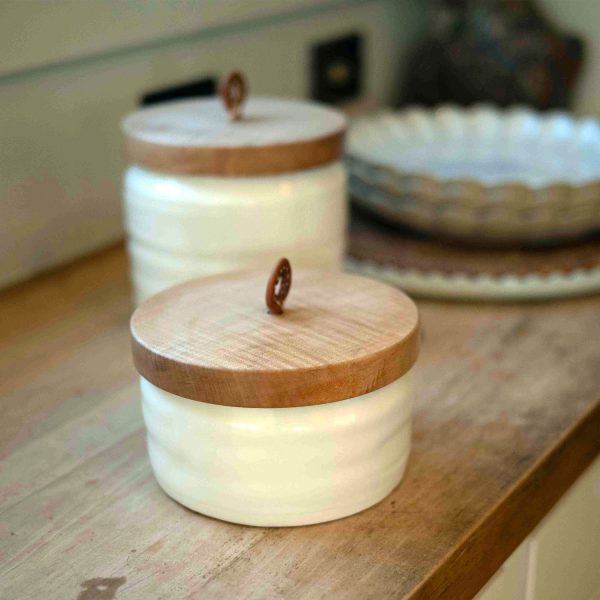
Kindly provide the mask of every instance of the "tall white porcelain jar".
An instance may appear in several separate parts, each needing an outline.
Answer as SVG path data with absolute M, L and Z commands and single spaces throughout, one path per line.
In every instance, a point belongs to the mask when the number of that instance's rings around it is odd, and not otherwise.
M 289 264 L 282 262 L 267 283 L 267 310 L 264 304 L 266 276 L 262 271 L 234 273 L 190 281 L 153 296 L 138 308 L 131 319 L 134 362 L 141 377 L 141 394 L 150 460 L 158 482 L 167 494 L 191 509 L 226 521 L 259 526 L 305 525 L 340 518 L 368 508 L 388 495 L 400 482 L 409 456 L 412 394 L 410 372 L 419 352 L 419 321 L 416 306 L 398 289 L 354 275 L 313 270 L 294 270 L 294 284 L 284 308 L 283 303 L 292 283 Z
M 131 114 L 123 122 L 126 156 L 130 164 L 124 180 L 124 209 L 133 284 L 138 301 L 175 284 L 191 278 L 235 270 L 268 266 L 283 253 L 300 266 L 340 269 L 344 249 L 346 225 L 346 174 L 340 161 L 346 124 L 341 112 L 311 103 L 282 99 L 251 97 L 245 102 L 245 83 L 239 74 L 233 74 L 221 86 L 221 97 L 168 103 Z

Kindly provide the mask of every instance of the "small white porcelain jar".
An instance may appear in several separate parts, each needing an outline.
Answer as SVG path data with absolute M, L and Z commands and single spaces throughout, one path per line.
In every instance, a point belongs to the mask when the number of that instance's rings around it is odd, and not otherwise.
M 245 102 L 245 84 L 237 73 L 222 83 L 222 97 L 168 103 L 136 112 L 124 119 L 125 151 L 130 166 L 124 179 L 124 210 L 132 279 L 138 301 L 175 284 L 196 277 L 249 268 L 268 267 L 284 253 L 299 266 L 339 269 L 344 251 L 347 220 L 346 173 L 340 161 L 346 124 L 345 119 L 338 111 L 311 103 L 292 100 L 252 97 Z M 236 84 L 243 85 L 235 103 L 230 100 Z
M 190 281 L 155 295 L 136 310 L 131 321 L 134 362 L 140 374 L 143 412 L 147 430 L 149 455 L 156 478 L 166 493 L 192 510 L 235 523 L 263 526 L 303 525 L 337 519 L 368 508 L 388 495 L 402 479 L 409 453 L 412 397 L 410 371 L 418 355 L 419 321 L 416 306 L 398 289 L 354 275 L 313 270 L 294 270 L 294 285 L 282 314 L 278 314 L 291 284 L 291 269 L 280 263 L 267 284 L 267 311 L 263 302 L 266 277 L 262 271 L 228 274 Z

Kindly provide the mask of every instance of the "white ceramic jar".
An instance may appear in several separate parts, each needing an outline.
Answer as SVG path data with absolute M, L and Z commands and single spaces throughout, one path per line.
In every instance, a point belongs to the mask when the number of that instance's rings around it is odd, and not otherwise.
M 147 429 L 150 460 L 158 482 L 167 494 L 191 509 L 226 521 L 259 526 L 305 525 L 344 517 L 372 506 L 390 493 L 402 478 L 409 455 L 412 395 L 410 370 L 419 352 L 418 314 L 415 305 L 399 290 L 355 275 L 294 270 L 294 285 L 282 315 L 267 314 L 263 302 L 265 272 L 237 273 L 188 282 L 154 296 L 137 309 L 131 324 L 135 365 L 140 374 L 143 412 Z
M 246 408 L 219 406 L 187 399 L 164 391 L 141 377 L 141 389 L 144 420 L 146 425 L 150 460 L 158 482 L 168 495 L 192 510 L 227 521 L 258 526 L 292 526 L 328 521 L 356 513 L 377 503 L 391 492 L 402 478 L 409 455 L 412 395 L 409 373 L 390 384 L 362 396 L 321 405 L 289 408 Z
M 123 123 L 129 167 L 124 179 L 124 210 L 133 285 L 138 301 L 189 278 L 242 269 L 267 268 L 284 253 L 298 266 L 339 269 L 345 248 L 346 214 L 346 173 L 340 161 L 346 119 L 337 111 L 306 102 L 252 97 L 245 104 L 240 119 L 232 120 L 217 98 L 168 103 L 133 113 Z
M 269 176 L 235 178 L 229 177 L 179 176 L 155 172 L 133 166 L 128 169 L 125 179 L 125 217 L 132 279 L 139 301 L 161 290 L 191 278 L 235 270 L 268 267 L 282 254 L 288 255 L 295 265 L 336 269 L 341 268 L 346 226 L 346 177 L 343 167 L 337 162 L 331 165 L 302 172 Z

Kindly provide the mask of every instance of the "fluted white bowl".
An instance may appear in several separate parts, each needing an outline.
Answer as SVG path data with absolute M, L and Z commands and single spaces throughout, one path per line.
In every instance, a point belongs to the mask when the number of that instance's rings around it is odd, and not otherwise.
M 600 228 L 600 127 L 595 120 L 574 118 L 565 112 L 541 113 L 522 108 L 502 110 L 483 105 L 467 109 L 445 106 L 433 110 L 414 108 L 396 112 L 383 112 L 356 119 L 349 128 L 346 159 L 350 173 L 350 190 L 355 200 L 391 220 L 429 232 L 479 241 L 506 242 L 537 242 L 575 237 Z

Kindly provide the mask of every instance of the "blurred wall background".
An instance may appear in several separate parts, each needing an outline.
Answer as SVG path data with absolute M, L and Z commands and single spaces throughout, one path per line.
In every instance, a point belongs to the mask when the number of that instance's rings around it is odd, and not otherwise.
M 217 77 L 230 68 L 242 68 L 248 75 L 253 93 L 306 97 L 310 87 L 309 58 L 312 45 L 351 33 L 360 33 L 364 42 L 363 86 L 359 101 L 365 106 L 390 103 L 397 96 L 399 82 L 410 51 L 425 29 L 430 0 L 84 0 L 5 0 L 0 3 L 0 231 L 0 288 L 121 239 L 120 187 L 123 168 L 119 122 L 123 115 L 136 108 L 144 93 L 208 76 Z M 541 5 L 563 30 L 571 30 L 587 38 L 587 58 L 576 94 L 576 112 L 600 115 L 600 100 L 595 92 L 600 83 L 600 51 L 594 37 L 600 28 L 600 2 L 596 0 L 539 0 Z
M 597 92 L 600 88 L 600 47 L 598 43 L 598 36 L 600 32 L 600 2 L 596 0 L 539 0 L 540 6 L 545 10 L 547 14 L 562 30 L 575 32 L 585 39 L 586 47 L 586 56 L 580 81 L 576 90 L 574 109 L 576 113 L 596 116 L 600 116 L 600 96 Z
M 88 0 L 6 0 L 0 4 L 0 130 L 2 134 L 0 153 L 0 288 L 121 239 L 120 189 L 123 167 L 119 122 L 123 115 L 136 108 L 143 93 L 207 76 L 217 76 L 234 67 L 246 72 L 253 93 L 305 97 L 309 92 L 308 66 L 311 44 L 356 31 L 364 36 L 364 66 L 363 99 L 372 103 L 387 102 L 399 80 L 397 68 L 423 28 L 426 6 L 419 0 L 334 1 L 330 0 L 173 0 Z

